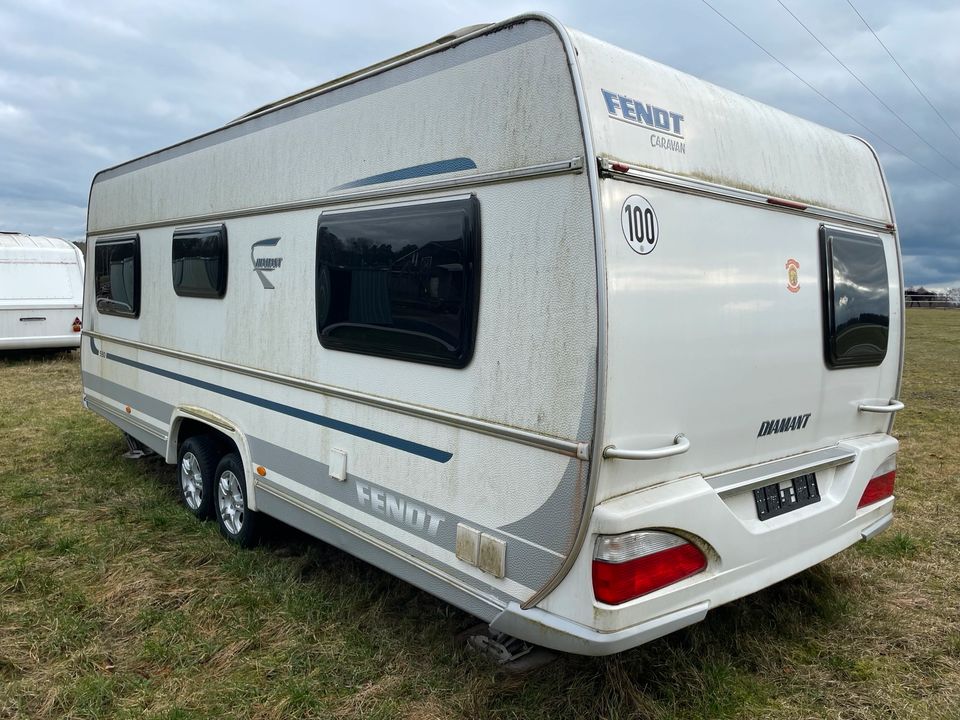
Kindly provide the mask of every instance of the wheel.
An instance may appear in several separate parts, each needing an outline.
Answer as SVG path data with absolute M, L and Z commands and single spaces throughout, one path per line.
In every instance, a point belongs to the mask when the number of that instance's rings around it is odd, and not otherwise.
M 238 544 L 243 547 L 253 547 L 259 539 L 258 530 L 259 517 L 257 513 L 250 510 L 247 505 L 245 475 L 242 463 L 237 453 L 230 453 L 221 460 L 216 469 L 216 515 L 221 533 L 230 541 Z
M 204 520 L 214 516 L 214 481 L 218 457 L 215 445 L 210 438 L 203 436 L 193 436 L 183 442 L 179 451 L 179 474 L 181 499 L 186 508 L 198 518 Z

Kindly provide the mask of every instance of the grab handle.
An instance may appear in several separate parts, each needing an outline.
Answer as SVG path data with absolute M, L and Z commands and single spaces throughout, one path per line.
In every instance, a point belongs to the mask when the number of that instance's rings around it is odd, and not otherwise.
M 675 435 L 672 445 L 648 450 L 622 450 L 613 445 L 605 447 L 603 451 L 603 457 L 609 459 L 642 460 L 647 460 L 664 458 L 682 454 L 688 451 L 690 447 L 690 442 L 683 433 Z
M 858 404 L 858 412 L 865 412 L 886 414 L 890 414 L 904 409 L 905 405 L 899 401 L 893 400 L 887 405 L 882 405 Z

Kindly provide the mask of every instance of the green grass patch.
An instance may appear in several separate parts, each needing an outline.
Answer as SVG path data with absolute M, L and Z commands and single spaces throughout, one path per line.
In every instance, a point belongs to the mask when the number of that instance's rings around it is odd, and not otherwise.
M 129 461 L 119 431 L 81 408 L 77 354 L 0 354 L 0 718 L 151 718 L 170 720 L 205 718 L 628 718 L 635 719 L 884 717 L 955 720 L 960 714 L 960 525 L 953 514 L 960 501 L 960 312 L 908 311 L 904 401 L 895 432 L 901 441 L 897 487 L 897 515 L 893 529 L 782 583 L 711 611 L 705 622 L 611 658 L 562 657 L 551 665 L 521 676 L 508 675 L 455 645 L 452 637 L 475 620 L 438 600 L 325 544 L 277 524 L 264 546 L 248 552 L 226 545 L 212 523 L 200 524 L 177 503 L 173 469 L 156 460 Z

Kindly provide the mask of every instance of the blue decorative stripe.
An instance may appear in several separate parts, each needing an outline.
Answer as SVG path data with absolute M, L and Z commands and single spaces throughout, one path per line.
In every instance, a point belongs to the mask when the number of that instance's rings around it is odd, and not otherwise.
M 459 157 L 399 169 L 359 179 L 334 187 L 331 191 L 343 190 L 377 184 L 423 177 L 472 169 L 476 169 L 477 165 L 471 158 Z
M 123 357 L 107 353 L 106 358 L 147 372 L 174 380 L 270 410 L 277 412 L 396 449 L 440 463 L 447 463 L 452 457 L 452 453 L 433 448 L 384 433 L 296 408 L 253 395 L 145 364 Z

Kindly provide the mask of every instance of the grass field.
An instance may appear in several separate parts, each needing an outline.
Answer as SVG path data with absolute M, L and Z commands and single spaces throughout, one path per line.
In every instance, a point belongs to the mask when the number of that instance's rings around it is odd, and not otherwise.
M 569 656 L 523 676 L 506 675 L 454 644 L 453 635 L 473 621 L 452 607 L 328 546 L 278 526 L 264 546 L 249 552 L 226 545 L 213 523 L 199 524 L 177 504 L 173 468 L 156 461 L 128 461 L 119 431 L 80 407 L 77 356 L 0 355 L 0 718 L 281 718 L 285 717 L 350 718 L 950 718 L 960 718 L 960 386 L 960 312 L 908 311 L 906 372 L 896 433 L 902 442 L 897 485 L 897 517 L 893 529 L 775 587 L 710 612 L 705 622 L 616 657 L 596 659 Z

